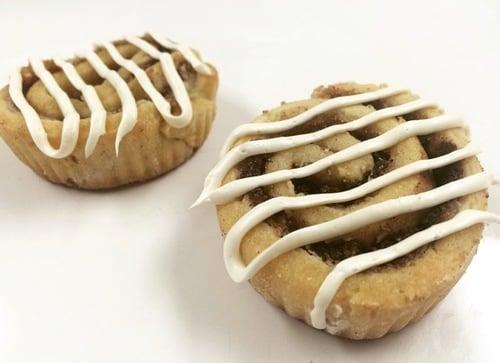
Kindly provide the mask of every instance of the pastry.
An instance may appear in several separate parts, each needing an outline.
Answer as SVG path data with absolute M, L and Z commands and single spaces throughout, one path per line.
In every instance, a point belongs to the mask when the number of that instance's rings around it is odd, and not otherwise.
M 422 317 L 447 294 L 464 272 L 476 251 L 485 222 L 500 222 L 500 217 L 487 211 L 487 187 L 499 181 L 483 170 L 476 156 L 478 148 L 469 142 L 468 133 L 462 119 L 442 112 L 435 103 L 421 99 L 407 90 L 385 86 L 344 83 L 315 89 L 310 99 L 288 103 L 264 113 L 252 123 L 239 126 L 230 135 L 225 144 L 219 161 L 206 178 L 204 189 L 195 205 L 208 201 L 216 204 L 220 227 L 225 237 L 224 258 L 229 277 L 238 282 L 248 280 L 266 300 L 317 329 L 323 329 L 334 335 L 355 339 L 377 338 L 400 329 Z
M 28 66 L 12 71 L 8 85 L 0 91 L 0 135 L 18 157 L 38 174 L 53 182 L 84 189 L 104 189 L 147 180 L 169 171 L 187 160 L 201 145 L 207 136 L 214 118 L 218 76 L 215 68 L 203 62 L 197 52 L 186 46 L 152 33 L 141 37 L 131 36 L 117 42 L 104 42 L 68 61 L 57 57 L 50 60 L 31 59 Z

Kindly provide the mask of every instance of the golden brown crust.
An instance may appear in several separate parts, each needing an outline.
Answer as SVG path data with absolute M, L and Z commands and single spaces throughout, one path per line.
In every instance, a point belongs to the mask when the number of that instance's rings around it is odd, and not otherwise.
M 380 337 L 390 332 L 396 331 L 419 319 L 447 294 L 463 273 L 474 255 L 482 233 L 482 225 L 477 225 L 435 242 L 411 255 L 404 262 L 385 265 L 381 268 L 374 268 L 348 278 L 342 285 L 327 311 L 329 333 L 353 339 L 368 339 Z M 265 299 L 284 310 L 290 315 L 310 324 L 309 313 L 313 305 L 313 299 L 320 285 L 335 263 L 305 249 L 296 249 L 275 259 L 256 274 L 251 283 Z M 357 231 L 343 244 L 358 240 L 365 236 L 368 244 L 376 244 L 377 233 L 389 228 L 393 230 L 415 227 L 415 221 L 425 222 L 426 218 L 431 218 L 431 222 L 449 218 L 461 210 L 472 208 L 485 210 L 487 206 L 487 192 L 478 192 L 412 216 L 408 219 L 408 215 Z M 403 153 L 405 164 L 416 158 L 434 157 L 450 151 L 449 146 L 461 148 L 469 141 L 464 129 L 452 129 L 419 139 L 413 137 L 389 149 L 393 158 Z M 331 207 L 311 208 L 309 223 L 317 223 L 322 219 L 335 218 L 336 213 L 344 213 L 389 198 L 432 188 L 439 178 L 423 174 L 403 180 L 364 199 L 359 203 L 338 211 Z M 314 91 L 312 99 L 283 105 L 257 118 L 255 122 L 268 122 L 283 119 L 304 111 L 326 98 L 358 93 L 379 88 L 373 85 L 359 85 L 352 83 L 320 88 Z M 254 227 L 243 239 L 241 251 L 244 262 L 248 263 L 258 254 L 283 235 L 283 225 L 275 220 L 268 220 Z M 217 207 L 219 222 L 224 235 L 239 218 L 253 207 L 252 197 L 248 194 L 242 198 Z M 459 173 L 461 177 L 479 173 L 481 167 L 477 158 L 471 157 L 453 166 L 453 172 Z M 383 105 L 371 105 L 379 108 L 404 103 L 417 97 L 407 93 L 386 99 Z M 441 110 L 430 108 L 411 114 L 412 119 L 426 118 L 438 115 Z M 370 105 L 344 109 L 344 123 L 350 112 L 354 118 L 359 110 L 374 111 Z M 238 168 L 233 168 L 224 179 L 226 183 L 239 177 Z M 278 196 L 291 190 L 285 186 L 278 187 Z M 376 126 L 395 127 L 385 119 Z M 264 190 L 272 195 L 277 189 L 275 185 Z M 287 213 L 284 219 L 297 218 L 297 215 Z
M 84 151 L 89 129 L 90 111 L 78 91 L 73 88 L 61 70 L 49 61 L 45 62 L 47 69 L 52 72 L 59 85 L 70 95 L 72 103 L 81 117 L 78 141 L 75 149 L 71 155 L 62 159 L 54 159 L 43 154 L 34 143 L 21 114 L 10 99 L 7 86 L 0 91 L 0 135 L 18 157 L 22 161 L 40 175 L 52 182 L 84 189 L 103 189 L 148 180 L 165 173 L 187 160 L 201 145 L 207 137 L 215 115 L 215 100 L 218 83 L 217 70 L 211 66 L 212 75 L 205 75 L 195 72 L 178 52 L 173 52 L 172 57 L 189 93 L 193 109 L 193 118 L 188 126 L 180 129 L 172 127 L 164 120 L 135 79 L 129 72 L 113 63 L 108 53 L 101 49 L 96 52 L 108 66 L 116 70 L 127 82 L 137 102 L 138 120 L 133 130 L 122 139 L 118 158 L 115 152 L 115 138 L 121 115 L 121 104 L 117 94 L 108 82 L 101 79 L 86 61 L 76 58 L 72 61 L 81 77 L 88 83 L 94 85 L 97 93 L 108 113 L 106 124 L 106 132 L 100 139 L 94 152 L 89 158 L 85 158 Z M 40 115 L 50 143 L 55 147 L 59 146 L 63 122 L 61 111 L 51 96 L 29 67 L 25 67 L 22 71 L 26 98 Z M 145 70 L 155 86 L 170 102 L 174 113 L 179 112 L 178 106 L 164 77 L 159 63 L 131 45 L 123 42 L 115 42 L 121 54 L 130 58 Z

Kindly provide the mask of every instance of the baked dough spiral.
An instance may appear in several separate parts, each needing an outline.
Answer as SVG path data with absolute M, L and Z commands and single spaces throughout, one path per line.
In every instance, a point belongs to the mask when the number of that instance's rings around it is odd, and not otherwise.
M 13 72 L 8 86 L 0 90 L 0 135 L 19 158 L 36 172 L 53 182 L 86 189 L 102 189 L 150 179 L 169 171 L 188 159 L 201 145 L 207 136 L 215 115 L 215 101 L 218 79 L 216 68 L 202 62 L 197 52 L 188 47 L 155 34 L 147 34 L 141 38 L 131 36 L 119 41 L 98 43 L 95 50 L 84 52 L 69 62 L 57 57 L 47 61 L 32 58 L 29 65 Z
M 406 90 L 376 85 L 346 83 L 316 88 L 309 100 L 288 103 L 264 113 L 251 124 L 242 125 L 233 131 L 223 148 L 220 160 L 206 178 L 204 189 L 196 204 L 209 201 L 216 204 L 221 228 L 225 237 L 224 256 L 228 272 L 235 282 L 248 280 L 268 301 L 308 324 L 336 335 L 356 339 L 376 338 L 400 329 L 421 317 L 446 295 L 463 273 L 473 257 L 481 236 L 483 223 L 500 221 L 499 217 L 487 212 L 487 187 L 496 180 L 483 170 L 476 156 L 479 148 L 469 143 L 468 132 L 460 118 L 445 114 L 434 103 L 422 99 Z

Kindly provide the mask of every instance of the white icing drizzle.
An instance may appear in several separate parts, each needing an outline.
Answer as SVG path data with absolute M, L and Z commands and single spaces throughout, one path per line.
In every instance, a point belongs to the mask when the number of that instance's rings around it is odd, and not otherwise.
M 282 121 L 259 123 L 250 123 L 241 125 L 234 129 L 228 137 L 224 144 L 220 154 L 221 157 L 225 155 L 231 147 L 239 138 L 250 135 L 265 135 L 282 132 L 286 131 L 303 124 L 313 118 L 328 111 L 335 109 L 358 104 L 370 102 L 380 99 L 396 95 L 407 91 L 408 90 L 388 87 L 371 92 L 361 94 L 339 97 L 327 100 L 291 118 Z
M 399 215 L 432 207 L 456 198 L 485 189 L 492 184 L 493 178 L 490 174 L 483 172 L 447 184 L 429 191 L 421 193 L 388 200 L 368 206 L 332 220 L 300 229 L 292 232 L 279 239 L 253 259 L 249 264 L 245 265 L 239 254 L 241 240 L 226 240 L 224 244 L 224 255 L 228 272 L 233 280 L 239 282 L 250 279 L 260 269 L 275 258 L 294 249 L 313 243 L 331 239 L 354 231 L 365 226 Z
M 245 235 L 253 228 L 273 215 L 281 211 L 315 207 L 329 204 L 349 202 L 365 196 L 398 181 L 421 172 L 438 168 L 445 166 L 475 155 L 479 152 L 479 148 L 471 144 L 465 147 L 436 158 L 416 161 L 391 171 L 356 187 L 352 189 L 340 192 L 332 193 L 315 194 L 292 197 L 287 197 L 283 196 L 270 199 L 259 204 L 253 208 L 236 222 L 229 231 L 226 237 L 226 245 L 230 246 L 239 246 Z M 236 252 L 236 247 L 234 249 L 232 253 Z
M 312 175 L 334 165 L 358 158 L 369 153 L 379 151 L 392 146 L 411 136 L 423 135 L 463 125 L 463 120 L 449 115 L 441 115 L 436 117 L 427 119 L 424 123 L 420 120 L 407 121 L 379 136 L 346 148 L 317 161 L 302 167 L 275 171 L 257 176 L 234 180 L 214 190 L 214 186 L 224 177 L 223 171 L 237 165 L 230 158 L 231 154 L 221 160 L 218 169 L 214 169 L 214 175 L 208 177 L 213 180 L 208 180 L 198 203 L 208 198 L 218 204 L 226 202 L 255 188 L 291 179 L 302 178 Z M 263 147 L 259 147 L 260 154 L 264 153 Z M 308 137 L 304 135 L 298 135 L 299 139 Z
M 192 117 L 192 107 L 188 93 L 182 79 L 176 69 L 172 56 L 168 53 L 162 53 L 149 43 L 142 39 L 137 37 L 126 37 L 125 39 L 130 43 L 134 45 L 152 57 L 159 60 L 166 79 L 172 90 L 172 92 L 181 108 L 181 114 L 173 116 L 170 111 L 170 105 L 167 101 L 163 104 L 164 108 L 162 114 L 170 125 L 177 128 L 181 128 L 188 125 Z
M 188 46 L 178 43 L 166 38 L 162 37 L 155 33 L 149 33 L 154 40 L 162 46 L 168 49 L 172 50 L 176 50 L 180 52 L 183 56 L 191 65 L 196 71 L 202 74 L 209 75 L 212 73 L 210 67 L 201 60 Z
M 137 121 L 137 108 L 135 99 L 127 84 L 116 71 L 109 69 L 94 51 L 86 51 L 83 55 L 98 74 L 102 78 L 108 81 L 115 89 L 121 102 L 121 120 L 116 134 L 115 145 L 116 154 L 118 155 L 119 150 L 119 146 L 123 137 L 133 129 Z
M 500 223 L 500 216 L 488 212 L 476 210 L 464 210 L 451 219 L 447 221 L 434 225 L 407 238 L 389 247 L 371 252 L 358 255 L 345 259 L 336 265 L 323 282 L 314 300 L 314 307 L 311 312 L 311 322 L 314 327 L 318 329 L 324 329 L 327 327 L 326 316 L 326 311 L 330 303 L 341 285 L 348 277 L 365 270 L 391 261 L 407 254 L 424 245 L 465 229 L 479 223 Z
M 278 212 L 356 200 L 398 181 L 415 174 L 446 166 L 473 156 L 479 153 L 479 148 L 470 144 L 465 147 L 432 159 L 416 161 L 391 171 L 352 189 L 340 192 L 288 197 L 276 197 L 257 205 L 240 218 L 228 231 L 224 245 L 224 258 L 227 271 L 234 281 L 241 282 L 252 278 L 258 271 L 275 258 L 297 248 L 342 236 L 365 226 L 403 214 L 436 206 L 451 200 L 485 189 L 500 180 L 485 172 L 475 174 L 418 194 L 404 196 L 374 204 L 329 221 L 299 229 L 287 234 L 271 244 L 246 265 L 240 254 L 240 247 L 244 237 L 251 229 Z M 375 111 L 356 120 L 343 124 L 335 125 L 307 134 L 247 141 L 230 149 L 239 138 L 251 135 L 264 135 L 278 133 L 294 128 L 329 110 L 372 101 L 402 93 L 406 90 L 391 88 L 383 88 L 377 91 L 327 100 L 290 119 L 273 122 L 254 123 L 240 126 L 230 135 L 223 147 L 221 158 L 206 178 L 203 191 L 194 205 L 207 201 L 217 204 L 226 203 L 258 187 L 312 175 L 334 165 L 358 158 L 368 154 L 389 148 L 409 137 L 429 134 L 465 125 L 461 119 L 447 115 L 443 115 L 423 120 L 412 120 L 401 124 L 378 136 L 353 145 L 303 167 L 276 171 L 261 175 L 234 180 L 221 186 L 224 176 L 242 160 L 252 156 L 282 151 L 322 140 L 338 133 L 357 130 L 389 117 L 395 117 L 437 105 L 429 101 L 419 100 Z M 326 311 L 343 281 L 353 274 L 400 257 L 426 244 L 479 223 L 500 222 L 500 217 L 487 212 L 468 210 L 460 213 L 452 219 L 419 232 L 390 247 L 347 259 L 338 264 L 327 277 L 316 295 L 310 317 L 313 326 L 319 329 L 326 329 L 337 321 L 326 322 Z
M 43 63 L 40 59 L 31 59 L 30 63 L 35 74 L 43 83 L 50 94 L 54 97 L 64 116 L 62 128 L 61 141 L 59 148 L 55 149 L 50 143 L 42 122 L 39 115 L 26 99 L 23 93 L 23 83 L 21 70 L 17 69 L 10 76 L 9 94 L 15 105 L 19 108 L 25 119 L 28 130 L 31 134 L 35 143 L 39 149 L 47 155 L 54 158 L 63 158 L 70 155 L 75 146 L 78 138 L 80 117 L 74 108 L 68 96 L 59 86 L 53 77 L 51 73 L 46 70 Z
M 85 101 L 88 105 L 91 112 L 89 134 L 85 148 L 85 157 L 89 157 L 93 152 L 101 135 L 105 134 L 106 111 L 95 90 L 94 87 L 87 85 L 77 72 L 73 64 L 65 61 L 58 57 L 54 57 L 54 63 L 61 68 L 71 83 L 77 90 L 81 91 Z
M 25 98 L 21 70 L 17 69 L 10 74 L 9 93 L 14 104 L 18 107 L 24 118 L 29 131 L 37 147 L 45 154 L 54 158 L 63 158 L 69 155 L 74 151 L 78 138 L 80 117 L 72 104 L 68 94 L 59 86 L 50 72 L 46 70 L 41 60 L 35 59 L 30 61 L 33 71 L 54 98 L 64 116 L 60 146 L 57 150 L 51 145 L 41 119 L 36 111 Z M 172 58 L 168 52 L 162 52 L 146 41 L 137 37 L 127 37 L 126 40 L 160 62 L 165 78 L 181 108 L 181 114 L 172 116 L 170 104 L 156 89 L 144 71 L 132 61 L 123 57 L 114 44 L 107 42 L 102 44 L 115 62 L 133 74 L 166 122 L 173 127 L 179 128 L 186 127 L 191 121 L 193 114 L 190 98 L 183 81 L 178 73 Z M 120 142 L 135 126 L 137 122 L 137 108 L 135 99 L 127 84 L 117 72 L 107 67 L 95 51 L 85 51 L 83 56 L 95 70 L 101 78 L 107 80 L 116 91 L 121 103 L 121 117 L 116 136 L 115 147 L 118 156 Z M 80 91 L 91 112 L 89 133 L 85 148 L 85 156 L 89 157 L 93 152 L 101 135 L 105 133 L 106 112 L 93 87 L 85 83 L 71 63 L 56 58 L 53 62 L 61 68 L 73 86 Z M 157 35 L 152 35 L 153 39 L 165 48 L 179 51 L 198 73 L 207 75 L 211 74 L 210 67 L 201 61 L 189 47 L 162 38 Z
M 416 111 L 421 109 L 435 106 L 435 103 L 423 100 L 417 100 L 405 104 L 384 109 L 373 112 L 353 121 L 342 124 L 333 125 L 312 133 L 297 135 L 286 137 L 279 137 L 268 139 L 248 141 L 233 148 L 223 157 L 209 173 L 206 178 L 204 190 L 194 205 L 209 201 L 217 204 L 222 203 L 237 196 L 235 193 L 230 193 L 231 186 L 225 186 L 214 191 L 214 190 L 222 181 L 222 179 L 230 169 L 246 158 L 256 155 L 276 152 L 316 142 L 332 136 L 339 133 L 353 131 L 367 126 L 389 117 L 393 117 Z M 233 183 L 233 190 L 237 187 Z M 324 104 L 320 104 L 317 108 Z

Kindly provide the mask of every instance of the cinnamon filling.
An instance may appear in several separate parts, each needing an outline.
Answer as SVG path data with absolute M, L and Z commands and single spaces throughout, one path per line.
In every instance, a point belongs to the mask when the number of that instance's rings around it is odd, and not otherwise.
M 419 231 L 427 228 L 435 224 L 452 218 L 459 211 L 458 200 L 453 200 L 441 205 L 423 211 L 419 214 L 415 225 L 398 233 L 388 232 L 383 236 L 375 236 L 375 243 L 367 244 L 352 238 L 337 238 L 333 241 L 324 241 L 301 247 L 308 253 L 319 257 L 326 263 L 333 265 L 349 257 L 390 246 Z M 374 162 L 373 167 L 362 179 L 354 182 L 347 180 L 334 183 L 321 183 L 312 176 L 305 178 L 291 180 L 296 194 L 310 194 L 339 192 L 350 189 L 382 175 L 391 170 L 392 158 L 390 149 L 371 153 Z M 437 157 L 456 150 L 456 145 L 443 138 L 438 134 L 418 138 L 429 158 Z M 265 222 L 274 227 L 283 235 L 306 226 L 295 216 L 293 211 L 285 211 L 268 218 Z M 258 155 L 242 161 L 237 167 L 240 178 L 262 175 L 266 172 L 266 165 L 270 159 L 271 155 Z M 463 177 L 462 161 L 429 172 L 435 188 Z M 287 135 L 315 131 L 339 122 L 336 118 L 328 120 L 324 117 L 318 117 L 303 125 L 288 132 Z M 414 258 L 433 246 L 433 242 L 418 249 L 412 253 L 373 269 L 380 270 L 390 268 L 399 268 L 411 263 Z M 254 206 L 274 197 L 267 192 L 267 187 L 261 187 L 248 192 L 246 196 L 250 203 Z M 347 203 L 335 204 L 335 208 L 346 208 L 360 202 L 371 196 L 367 196 Z M 356 132 L 356 137 L 366 139 L 376 136 L 364 129 Z M 417 119 L 418 115 L 406 115 L 405 119 Z M 377 102 L 375 106 L 379 108 L 384 106 L 382 102 Z M 298 167 L 304 165 L 294 165 Z

